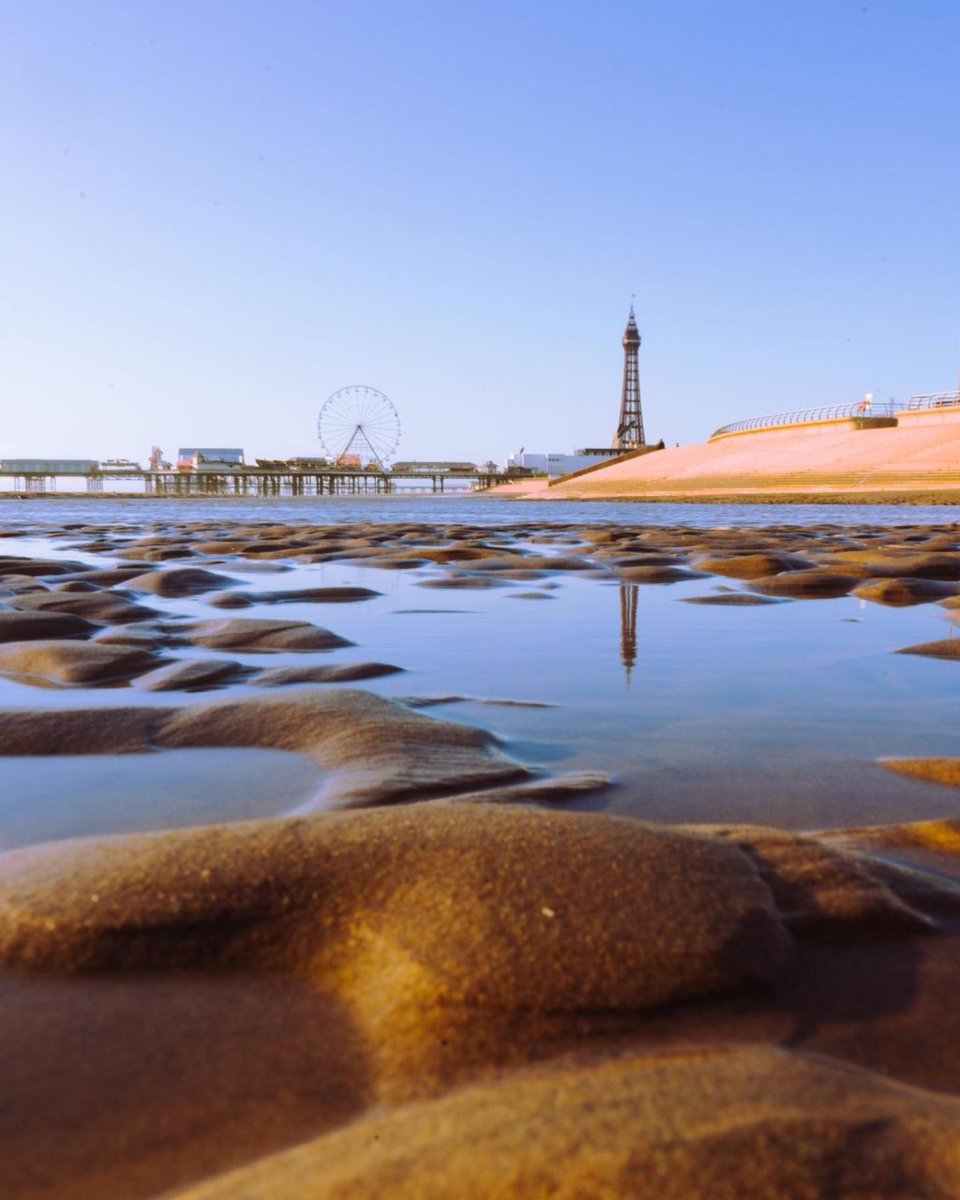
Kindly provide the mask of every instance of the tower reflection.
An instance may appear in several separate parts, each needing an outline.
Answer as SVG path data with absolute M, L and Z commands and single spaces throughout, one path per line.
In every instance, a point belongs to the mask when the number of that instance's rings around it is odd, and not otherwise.
M 637 658 L 637 620 L 639 585 L 635 584 L 620 584 L 621 634 L 621 658 L 625 671 L 628 687 L 631 680 L 631 674 Z

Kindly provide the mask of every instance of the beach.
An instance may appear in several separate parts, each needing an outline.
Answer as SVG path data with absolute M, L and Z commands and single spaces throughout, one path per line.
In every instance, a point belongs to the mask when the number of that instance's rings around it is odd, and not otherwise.
M 189 1197 L 960 1196 L 960 1106 L 954 995 L 960 983 L 960 753 L 950 719 L 960 645 L 960 529 L 948 510 L 521 504 L 475 500 L 342 505 L 11 503 L 0 518 L 0 1194 L 12 1200 Z

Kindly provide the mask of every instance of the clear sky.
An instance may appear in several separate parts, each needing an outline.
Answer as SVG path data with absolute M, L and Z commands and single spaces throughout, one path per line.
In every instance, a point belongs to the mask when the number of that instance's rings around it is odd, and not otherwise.
M 146 458 L 151 444 L 243 446 L 249 457 L 317 453 L 316 418 L 326 396 L 350 383 L 382 389 L 401 412 L 400 458 L 503 459 L 509 452 L 609 444 L 617 421 L 622 364 L 621 335 L 633 293 L 641 335 L 641 386 L 648 441 L 699 442 L 726 421 L 794 408 L 957 387 L 960 365 L 960 7 L 955 0 L 443 0 L 0 0 L 0 385 L 0 454 Z

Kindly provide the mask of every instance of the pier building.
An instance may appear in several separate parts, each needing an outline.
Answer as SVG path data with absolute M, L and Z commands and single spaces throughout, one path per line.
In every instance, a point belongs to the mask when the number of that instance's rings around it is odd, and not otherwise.
M 244 451 L 240 448 L 181 448 L 178 452 L 176 467 L 181 470 L 218 470 L 244 467 Z

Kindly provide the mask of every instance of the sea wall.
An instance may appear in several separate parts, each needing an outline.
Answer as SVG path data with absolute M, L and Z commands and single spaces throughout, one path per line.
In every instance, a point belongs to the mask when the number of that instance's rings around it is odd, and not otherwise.
M 903 413 L 896 426 L 858 426 L 855 420 L 755 431 L 697 445 L 678 447 L 607 466 L 581 478 L 557 481 L 548 492 L 552 499 L 602 499 L 740 495 L 763 495 L 901 491 L 960 491 L 960 411 Z

